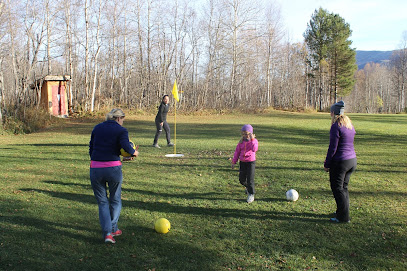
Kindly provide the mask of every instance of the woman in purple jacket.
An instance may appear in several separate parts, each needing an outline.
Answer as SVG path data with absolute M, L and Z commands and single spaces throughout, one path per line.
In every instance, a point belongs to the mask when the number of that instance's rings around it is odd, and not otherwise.
M 123 233 L 118 227 L 118 222 L 122 206 L 121 199 L 121 188 L 123 176 L 122 173 L 122 164 L 120 160 L 120 149 L 122 148 L 134 157 L 139 155 L 137 151 L 130 145 L 127 128 L 122 127 L 125 116 L 124 112 L 120 109 L 113 109 L 106 115 L 106 121 L 95 126 L 92 132 L 89 147 L 89 154 L 91 159 L 90 168 L 90 178 L 93 191 L 99 207 L 99 219 L 102 231 L 103 237 L 106 243 L 116 243 L 114 236 L 118 236 Z M 107 195 L 107 183 L 109 191 L 109 198 Z
M 336 213 L 336 217 L 330 219 L 331 222 L 339 223 L 342 222 L 350 222 L 349 211 L 349 197 L 348 186 L 351 174 L 355 171 L 357 163 L 356 155 L 354 147 L 354 137 L 356 133 L 354 128 L 349 118 L 344 115 L 344 102 L 341 101 L 331 106 L 332 125 L 330 131 L 330 142 L 324 166 L 325 171 L 329 172 L 330 178 L 330 184 L 337 206 Z

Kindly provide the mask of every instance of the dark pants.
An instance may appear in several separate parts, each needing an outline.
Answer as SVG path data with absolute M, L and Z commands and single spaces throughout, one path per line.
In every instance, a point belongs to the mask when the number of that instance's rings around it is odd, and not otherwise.
M 162 129 L 164 128 L 166 134 L 167 144 L 169 144 L 171 142 L 170 137 L 170 128 L 167 122 L 165 121 L 163 122 L 163 126 L 161 126 L 159 121 L 156 118 L 155 122 L 157 130 L 156 133 L 154 140 L 154 144 L 156 144 L 158 143 L 158 139 L 161 133 L 162 133 Z
M 247 188 L 248 193 L 251 194 L 255 194 L 255 184 L 254 180 L 255 170 L 255 161 L 251 162 L 244 162 L 240 161 L 239 178 L 240 183 Z
M 336 216 L 337 219 L 345 222 L 350 220 L 349 213 L 349 197 L 348 186 L 351 174 L 355 171 L 357 163 L 357 159 L 353 157 L 353 159 L 341 161 L 333 161 L 330 170 L 330 183 L 333 194 L 337 205 Z

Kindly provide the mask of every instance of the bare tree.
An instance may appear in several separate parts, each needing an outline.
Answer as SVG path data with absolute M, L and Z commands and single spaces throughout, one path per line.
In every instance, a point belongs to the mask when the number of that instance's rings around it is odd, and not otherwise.
M 272 104 L 272 98 L 273 76 L 275 72 L 276 62 L 276 56 L 278 52 L 280 45 L 279 45 L 283 36 L 280 14 L 280 9 L 275 3 L 271 3 L 267 8 L 265 14 L 265 24 L 263 27 L 265 32 L 264 32 L 263 36 L 265 47 L 265 73 L 266 83 L 265 92 L 266 104 L 269 108 Z
M 391 58 L 391 63 L 394 68 L 394 82 L 397 88 L 397 94 L 398 98 L 397 102 L 398 106 L 398 111 L 400 112 L 406 109 L 406 103 L 405 90 L 407 82 L 407 31 L 404 31 L 402 37 L 399 48 L 398 50 L 395 50 Z
M 101 13 L 102 8 L 102 4 L 99 0 L 98 7 L 98 11 L 97 24 L 95 37 L 96 41 L 96 51 L 94 56 L 93 57 L 94 66 L 93 69 L 93 83 L 91 96 L 90 107 L 90 111 L 92 112 L 94 111 L 95 97 L 97 81 L 98 67 L 98 58 L 100 51 L 101 47 L 100 36 Z

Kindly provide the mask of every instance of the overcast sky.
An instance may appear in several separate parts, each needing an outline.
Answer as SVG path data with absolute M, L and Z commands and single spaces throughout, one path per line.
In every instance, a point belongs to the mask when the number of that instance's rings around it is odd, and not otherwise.
M 349 24 L 352 31 L 352 35 L 349 39 L 353 41 L 352 46 L 358 50 L 391 50 L 398 49 L 402 38 L 403 31 L 407 31 L 407 0 L 273 0 L 280 5 L 282 18 L 284 24 L 287 29 L 290 42 L 298 42 L 303 41 L 303 34 L 314 11 L 320 7 L 334 13 L 339 14 Z

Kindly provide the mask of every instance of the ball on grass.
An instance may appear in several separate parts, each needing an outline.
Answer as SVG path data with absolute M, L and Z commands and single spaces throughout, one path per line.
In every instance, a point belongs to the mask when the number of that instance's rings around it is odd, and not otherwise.
M 123 157 L 131 157 L 131 154 L 128 153 L 122 148 L 121 147 L 120 152 Z M 131 141 L 129 141 L 132 148 L 135 149 L 135 144 Z
M 168 220 L 164 218 L 159 218 L 161 219 L 156 220 L 154 227 L 156 231 L 156 232 L 165 234 L 165 233 L 169 232 L 171 226 L 169 221 Z
M 299 193 L 294 189 L 291 189 L 286 192 L 286 197 L 288 201 L 297 201 L 299 197 Z

